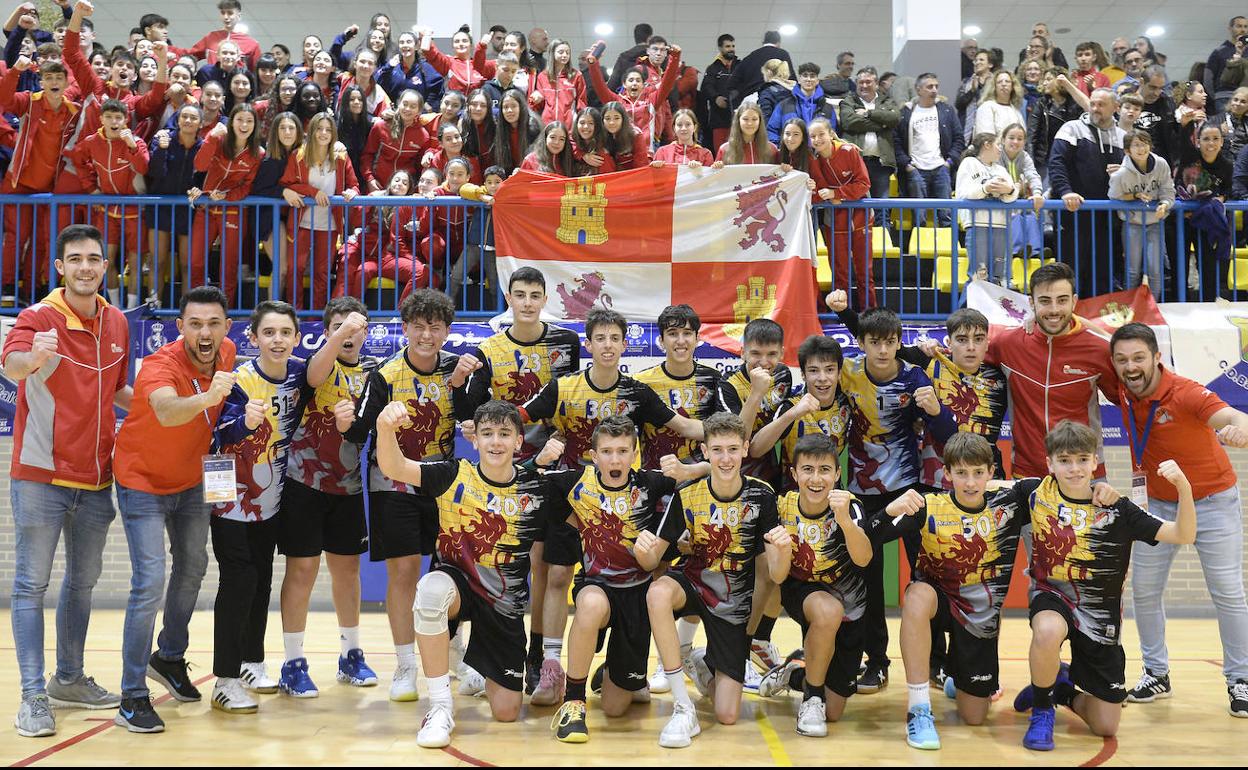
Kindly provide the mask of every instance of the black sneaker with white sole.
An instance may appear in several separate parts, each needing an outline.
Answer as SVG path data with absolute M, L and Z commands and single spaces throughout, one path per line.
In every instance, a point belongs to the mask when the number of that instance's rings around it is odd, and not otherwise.
M 888 686 L 888 666 L 880 666 L 873 664 L 868 664 L 865 671 L 856 682 L 856 692 L 863 694 L 871 694 L 876 693 Z
M 124 698 L 114 719 L 115 724 L 124 727 L 130 732 L 141 733 L 156 733 L 165 731 L 165 724 L 153 708 L 150 698 L 146 697 Z
M 1228 710 L 1232 716 L 1240 718 L 1248 718 L 1248 680 L 1241 679 L 1228 686 L 1228 694 L 1230 698 L 1230 702 Z
M 1157 675 L 1145 668 L 1135 687 L 1128 691 L 1127 700 L 1133 703 L 1150 703 L 1156 700 L 1170 698 L 1173 693 L 1168 673 Z
M 192 682 L 189 675 L 189 664 L 183 659 L 175 661 L 168 661 L 161 659 L 157 653 L 153 652 L 149 659 L 147 671 L 147 677 L 153 679 L 167 688 L 171 696 L 181 702 L 197 702 L 202 699 L 202 695 Z

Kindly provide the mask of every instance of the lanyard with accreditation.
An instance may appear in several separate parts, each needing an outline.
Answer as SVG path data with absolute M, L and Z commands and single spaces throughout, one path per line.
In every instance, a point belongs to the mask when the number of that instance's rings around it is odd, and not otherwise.
M 209 454 L 203 456 L 203 499 L 206 504 L 233 503 L 237 500 L 235 461 L 234 456 L 229 454 Z M 203 390 L 197 378 L 191 377 L 191 383 L 197 395 L 203 395 Z M 213 422 L 206 408 L 203 414 L 211 432 Z
M 1125 422 L 1131 449 L 1133 468 L 1131 490 L 1131 501 L 1144 510 L 1148 509 L 1147 477 L 1143 465 L 1143 455 L 1156 417 L 1159 401 L 1155 400 L 1151 402 L 1147 419 L 1142 431 L 1137 434 L 1135 415 L 1132 402 L 1123 395 Z

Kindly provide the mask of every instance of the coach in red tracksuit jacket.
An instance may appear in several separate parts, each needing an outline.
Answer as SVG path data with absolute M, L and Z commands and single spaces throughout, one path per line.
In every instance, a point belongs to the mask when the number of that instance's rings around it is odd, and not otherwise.
M 822 218 L 830 214 L 831 224 L 823 223 L 821 227 L 834 271 L 836 288 L 854 292 L 857 305 L 864 308 L 875 305 L 867 211 L 863 209 L 822 211 Z M 809 129 L 813 151 L 810 163 L 810 174 L 815 184 L 815 201 L 843 202 L 864 198 L 870 193 L 870 178 L 860 151 L 855 145 L 839 140 L 826 119 L 817 119 L 811 122 Z M 853 266 L 852 278 L 850 272 L 851 259 Z

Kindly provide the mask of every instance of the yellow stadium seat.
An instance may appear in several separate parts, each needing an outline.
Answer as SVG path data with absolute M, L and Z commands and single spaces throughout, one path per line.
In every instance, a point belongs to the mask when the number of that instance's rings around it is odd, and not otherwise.
M 831 291 L 833 278 L 830 262 L 825 252 L 815 258 L 816 270 L 816 280 L 821 292 Z
M 374 289 L 394 289 L 397 285 L 392 279 L 381 277 L 372 279 L 366 287 L 371 290 Z
M 911 232 L 910 248 L 911 252 L 921 257 L 942 256 L 950 257 L 954 254 L 952 232 L 948 227 L 937 228 L 923 227 L 915 227 Z
M 1043 264 L 1054 261 L 1050 259 L 1046 260 L 1041 257 L 1035 256 L 1028 258 L 1014 257 L 1011 261 L 1011 286 L 1022 292 L 1027 292 L 1031 275 Z
M 946 293 L 950 293 L 952 288 L 952 259 L 950 256 L 942 255 L 936 258 L 935 267 L 935 286 L 937 290 Z
M 1248 258 L 1240 257 L 1237 252 L 1236 258 L 1229 263 L 1227 277 L 1227 287 L 1232 290 L 1248 290 Z
M 871 241 L 872 255 L 877 258 L 894 258 L 900 256 L 900 248 L 893 244 L 890 231 L 886 228 L 872 227 L 871 232 Z
M 258 288 L 262 288 L 267 289 L 271 288 L 272 280 L 271 275 L 261 275 L 256 278 Z
M 816 255 L 826 257 L 828 256 L 828 247 L 824 240 L 823 232 L 823 228 L 818 228 L 815 233 Z

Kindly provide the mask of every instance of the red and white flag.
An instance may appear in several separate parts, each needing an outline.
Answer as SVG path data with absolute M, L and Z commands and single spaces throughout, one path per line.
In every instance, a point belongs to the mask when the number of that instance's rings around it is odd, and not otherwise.
M 633 321 L 653 321 L 668 304 L 691 304 L 703 322 L 703 338 L 722 347 L 738 349 L 743 324 L 759 316 L 775 319 L 786 330 L 786 358 L 795 358 L 796 348 L 807 335 L 821 333 L 815 302 L 814 247 L 807 174 L 783 171 L 777 166 L 731 166 L 718 170 L 669 165 L 580 178 L 565 178 L 522 172 L 504 182 L 493 205 L 499 276 L 504 286 L 516 268 L 534 266 L 546 276 L 551 314 L 567 320 L 582 320 L 593 306 L 613 309 Z

